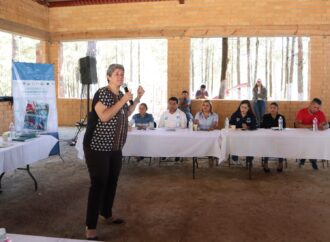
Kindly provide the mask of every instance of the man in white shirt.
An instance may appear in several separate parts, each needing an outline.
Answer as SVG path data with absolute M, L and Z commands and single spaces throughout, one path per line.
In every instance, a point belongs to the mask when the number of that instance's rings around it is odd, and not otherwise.
M 186 114 L 179 109 L 178 108 L 178 99 L 175 97 L 170 97 L 168 101 L 168 110 L 164 112 L 161 116 L 159 123 L 159 127 L 162 128 L 186 128 L 187 126 L 187 121 Z

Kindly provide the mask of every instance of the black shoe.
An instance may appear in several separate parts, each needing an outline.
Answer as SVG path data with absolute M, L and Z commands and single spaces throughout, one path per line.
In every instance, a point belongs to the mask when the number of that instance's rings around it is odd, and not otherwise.
M 281 173 L 283 170 L 283 168 L 277 168 L 277 172 Z
M 180 159 L 179 157 L 175 157 L 175 161 L 177 162 L 181 160 Z
M 90 240 L 97 241 L 98 239 L 97 235 L 96 237 L 89 237 L 85 239 Z
M 314 170 L 318 170 L 318 166 L 317 166 L 316 162 L 314 162 L 316 163 L 312 162 L 312 166 Z
M 116 225 L 124 224 L 125 222 L 125 220 L 118 218 L 116 219 L 115 219 L 111 222 Z

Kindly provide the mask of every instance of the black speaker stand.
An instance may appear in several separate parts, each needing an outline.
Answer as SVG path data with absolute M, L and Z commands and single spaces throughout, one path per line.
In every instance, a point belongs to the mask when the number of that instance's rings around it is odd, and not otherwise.
M 90 84 L 86 84 L 87 86 L 87 112 L 83 120 L 79 120 L 81 121 L 75 123 L 75 125 L 77 128 L 76 134 L 75 135 L 73 139 L 71 140 L 70 145 L 71 146 L 75 146 L 77 141 L 78 136 L 82 129 L 87 126 L 88 116 L 88 115 L 90 111 Z

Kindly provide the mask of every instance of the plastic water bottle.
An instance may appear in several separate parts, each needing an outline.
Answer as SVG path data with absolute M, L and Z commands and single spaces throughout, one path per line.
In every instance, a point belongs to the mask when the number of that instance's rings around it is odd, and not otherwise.
M 5 228 L 0 228 L 0 242 L 3 242 L 6 238 L 6 232 Z
M 188 125 L 189 130 L 192 131 L 193 131 L 193 123 L 192 119 L 190 119 Z
M 283 129 L 283 119 L 281 115 L 278 120 L 278 127 L 281 132 Z
M 11 242 L 11 240 L 7 237 L 6 233 L 6 229 L 4 228 L 0 228 L 0 242 Z
M 316 117 L 313 119 L 313 132 L 317 131 L 318 129 L 318 121 Z
M 180 118 L 178 115 L 176 118 L 176 128 L 179 128 L 180 126 Z
M 132 118 L 129 122 L 129 126 L 132 127 L 134 126 L 135 122 L 136 121 Z
M 9 126 L 9 132 L 8 141 L 12 142 L 11 141 L 15 138 L 15 126 L 13 122 L 11 122 Z
M 229 128 L 229 119 L 230 118 L 226 117 L 225 122 L 225 129 L 228 130 Z

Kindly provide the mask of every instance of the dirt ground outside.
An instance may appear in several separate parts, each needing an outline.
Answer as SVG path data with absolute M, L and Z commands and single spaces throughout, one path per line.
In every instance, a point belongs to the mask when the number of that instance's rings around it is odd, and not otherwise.
M 185 159 L 183 163 L 169 162 L 159 165 L 156 159 L 149 168 L 147 159 L 138 163 L 134 161 L 124 163 L 119 182 L 114 208 L 114 214 L 125 219 L 127 224 L 120 226 L 98 224 L 99 238 L 105 241 L 197 241 L 253 242 L 278 241 L 284 242 L 307 241 L 330 242 L 330 168 L 323 169 L 320 163 L 318 171 L 314 171 L 308 163 L 300 169 L 294 161 L 289 161 L 289 167 L 282 173 L 277 173 L 275 161 L 270 163 L 271 173 L 266 175 L 260 167 L 260 160 L 255 160 L 252 180 L 248 180 L 247 170 L 242 167 L 220 167 L 208 168 L 207 160 L 201 160 L 196 179 L 192 180 L 192 159 Z M 15 233 L 67 238 L 84 239 L 84 223 L 89 180 L 85 164 L 76 157 L 76 150 L 65 142 L 60 142 L 64 163 L 56 156 L 34 164 L 31 169 L 39 184 L 38 192 L 34 192 L 32 179 L 23 171 L 17 171 L 5 175 L 2 182 L 3 192 L 0 196 L 0 227 L 5 227 L 9 233 Z M 61 139 L 66 140 L 73 135 L 74 130 L 61 128 Z

